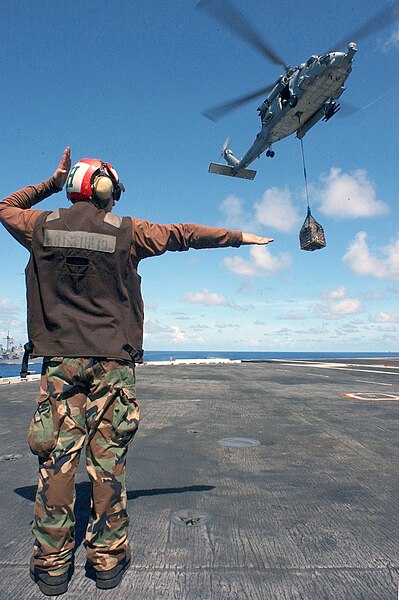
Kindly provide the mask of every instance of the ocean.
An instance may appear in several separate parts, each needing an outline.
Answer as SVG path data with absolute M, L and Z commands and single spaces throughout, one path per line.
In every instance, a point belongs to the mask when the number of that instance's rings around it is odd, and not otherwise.
M 370 352 L 366 353 L 362 352 L 242 352 L 238 351 L 234 352 L 223 351 L 180 351 L 171 350 L 167 351 L 146 351 L 144 355 L 144 361 L 164 361 L 182 359 L 227 358 L 233 360 L 260 360 L 281 359 L 285 360 L 322 359 L 365 358 L 392 358 L 399 357 L 399 352 Z M 0 377 L 5 377 L 18 376 L 20 371 L 20 365 L 16 364 L 8 365 L 0 364 Z M 32 373 L 40 373 L 41 369 L 41 363 L 31 363 L 28 370 Z

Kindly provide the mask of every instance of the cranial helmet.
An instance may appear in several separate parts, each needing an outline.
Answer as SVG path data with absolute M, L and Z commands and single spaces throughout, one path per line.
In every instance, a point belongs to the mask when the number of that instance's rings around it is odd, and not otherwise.
M 108 163 L 103 162 L 99 159 L 83 158 L 71 168 L 66 184 L 66 193 L 69 200 L 73 203 L 84 200 L 92 200 L 95 204 L 101 208 L 105 207 L 110 197 L 115 201 L 119 200 L 121 194 L 125 189 L 122 183 L 120 183 L 116 170 Z

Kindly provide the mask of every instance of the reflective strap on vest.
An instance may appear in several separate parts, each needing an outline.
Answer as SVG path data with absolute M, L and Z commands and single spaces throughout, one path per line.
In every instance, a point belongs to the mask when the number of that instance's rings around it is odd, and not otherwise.
M 43 245 L 46 247 L 53 247 L 74 248 L 83 249 L 107 253 L 114 253 L 116 246 L 116 237 L 105 234 L 91 233 L 83 231 L 51 230 L 47 228 L 44 232 L 44 240 Z

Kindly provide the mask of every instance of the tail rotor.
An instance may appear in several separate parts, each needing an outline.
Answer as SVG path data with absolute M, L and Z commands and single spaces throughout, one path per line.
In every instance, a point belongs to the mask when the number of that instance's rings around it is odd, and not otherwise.
M 232 137 L 228 136 L 225 141 L 221 150 L 220 156 L 224 158 L 226 157 L 226 154 L 231 153 L 231 150 L 229 148 L 229 146 L 231 142 L 231 138 Z

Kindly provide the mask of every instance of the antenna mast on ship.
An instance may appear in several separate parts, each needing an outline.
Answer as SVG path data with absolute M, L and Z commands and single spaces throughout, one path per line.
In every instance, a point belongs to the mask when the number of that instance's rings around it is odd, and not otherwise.
M 7 343 L 6 350 L 7 352 L 11 352 L 13 348 L 13 339 L 9 334 L 9 330 L 7 333 L 6 339 Z

